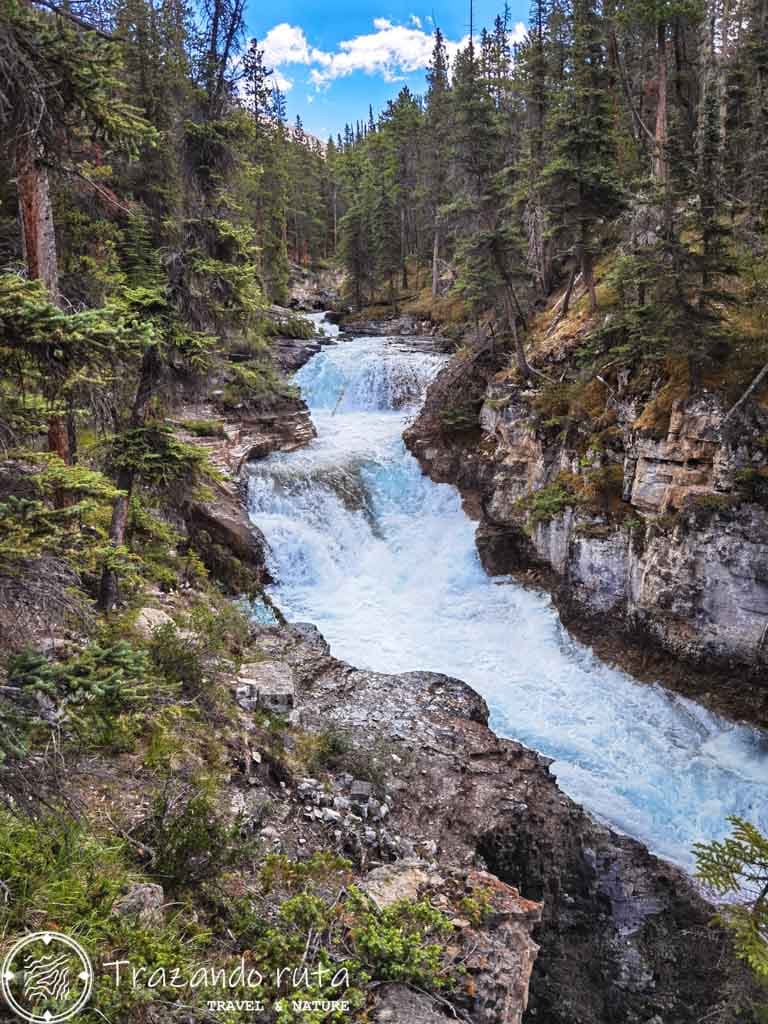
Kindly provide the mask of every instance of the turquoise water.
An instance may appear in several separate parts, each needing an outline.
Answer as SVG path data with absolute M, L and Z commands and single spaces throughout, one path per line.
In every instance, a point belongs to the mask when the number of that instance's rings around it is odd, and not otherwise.
M 724 835 L 726 815 L 739 814 L 768 828 L 768 738 L 757 730 L 728 723 L 692 702 L 605 665 L 567 634 L 547 596 L 523 589 L 509 579 L 485 576 L 473 545 L 475 525 L 465 516 L 456 489 L 426 479 L 400 437 L 444 357 L 395 339 L 365 338 L 343 342 L 316 355 L 296 376 L 317 427 L 318 439 L 302 451 L 276 455 L 249 467 L 250 514 L 268 538 L 276 583 L 272 595 L 289 619 L 315 622 L 337 656 L 358 666 L 392 673 L 417 669 L 443 672 L 469 682 L 489 702 L 494 729 L 556 759 L 552 769 L 564 790 L 600 818 L 647 843 L 653 851 L 689 868 L 693 842 Z

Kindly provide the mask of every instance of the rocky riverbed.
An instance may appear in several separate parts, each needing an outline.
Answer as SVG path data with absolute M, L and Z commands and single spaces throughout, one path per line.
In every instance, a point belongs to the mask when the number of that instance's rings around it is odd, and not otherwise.
M 262 655 L 231 682 L 240 736 L 230 796 L 233 812 L 250 819 L 268 848 L 301 858 L 318 849 L 334 849 L 354 859 L 360 884 L 385 901 L 394 893 L 430 894 L 436 904 L 451 907 L 457 892 L 470 893 L 480 884 L 494 892 L 494 911 L 482 929 L 463 922 L 458 907 L 454 911 L 464 937 L 455 955 L 465 961 L 473 983 L 453 1008 L 397 985 L 380 992 L 376 1019 L 401 1024 L 436 1024 L 457 1014 L 472 1022 L 545 1022 L 549 1024 L 693 1024 L 703 1019 L 726 1022 L 741 1019 L 736 1006 L 749 1001 L 751 983 L 747 972 L 734 959 L 725 935 L 711 925 L 712 909 L 683 872 L 648 853 L 644 846 L 595 821 L 559 789 L 546 758 L 489 730 L 486 703 L 464 683 L 435 673 L 415 672 L 393 675 L 356 669 L 330 655 L 327 643 L 312 626 L 254 627 L 253 637 Z M 291 715 L 287 744 L 302 744 L 305 736 L 341 738 L 342 762 L 312 776 L 293 778 L 254 714 L 261 705 Z M 490 460 L 473 477 L 466 474 L 478 455 L 463 459 L 450 452 L 465 483 L 482 479 Z M 470 487 L 464 487 L 469 507 L 477 501 Z M 262 556 L 264 541 L 253 533 Z

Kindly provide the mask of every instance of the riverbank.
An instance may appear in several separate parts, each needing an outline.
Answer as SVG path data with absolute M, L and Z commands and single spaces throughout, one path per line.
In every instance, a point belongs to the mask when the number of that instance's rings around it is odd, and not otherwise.
M 372 658 L 379 659 L 381 665 L 400 666 L 412 660 L 414 666 L 432 667 L 433 649 L 444 637 L 441 629 L 424 625 L 411 599 L 413 592 L 391 593 L 392 603 L 381 604 L 384 595 L 371 588 L 377 580 L 398 580 L 397 586 L 403 586 L 404 565 L 411 564 L 415 582 L 420 574 L 423 583 L 421 608 L 442 607 L 441 587 L 443 570 L 439 545 L 431 547 L 430 574 L 423 573 L 424 556 L 411 547 L 415 527 L 389 503 L 380 508 L 371 488 L 375 481 L 383 487 L 382 466 L 389 466 L 407 508 L 412 510 L 424 497 L 422 487 L 433 487 L 427 482 L 419 483 L 418 470 L 413 477 L 400 468 L 391 445 L 399 446 L 399 419 L 390 412 L 365 413 L 364 408 L 376 408 L 379 402 L 386 402 L 388 408 L 407 406 L 416 381 L 417 390 L 427 383 L 420 367 L 429 375 L 419 345 L 416 365 L 398 368 L 408 349 L 408 341 L 404 339 L 389 340 L 362 342 L 346 341 L 322 357 L 324 362 L 305 369 L 299 377 L 305 397 L 309 399 L 319 436 L 310 450 L 275 456 L 251 466 L 251 518 L 263 528 L 272 546 L 272 561 L 283 584 L 272 593 L 291 618 L 308 616 L 318 623 L 335 651 L 343 651 L 346 662 L 370 665 Z M 590 874 L 597 834 L 612 834 L 611 849 L 602 863 L 620 887 L 627 886 L 627 904 L 634 907 L 644 904 L 641 894 L 655 889 L 655 870 L 672 872 L 660 886 L 673 897 L 678 910 L 672 912 L 670 903 L 659 911 L 661 920 L 669 913 L 678 914 L 680 898 L 688 905 L 689 895 L 682 896 L 676 879 L 684 876 L 652 857 L 642 862 L 633 860 L 644 849 L 639 843 L 622 839 L 597 825 L 553 785 L 563 817 L 561 826 L 556 826 L 558 838 L 554 840 L 547 823 L 556 814 L 543 798 L 539 804 L 538 795 L 526 805 L 533 808 L 528 842 L 520 848 L 522 821 L 509 822 L 505 829 L 517 838 L 507 840 L 519 853 L 513 856 L 506 847 L 496 856 L 492 841 L 486 848 L 478 840 L 473 823 L 475 794 L 467 791 L 465 782 L 447 784 L 439 790 L 450 799 L 451 813 L 437 823 L 436 841 L 444 846 L 441 857 L 457 843 L 477 843 L 475 855 L 491 858 L 487 862 L 505 879 L 525 877 L 532 890 L 520 889 L 525 897 L 535 891 L 544 896 L 546 925 L 535 932 L 535 937 L 549 948 L 543 964 L 534 975 L 534 1004 L 539 1006 L 537 1019 L 573 1022 L 575 1012 L 586 1013 L 585 1007 L 591 1006 L 591 1014 L 578 1019 L 599 1021 L 608 1019 L 606 1006 L 618 997 L 613 991 L 617 974 L 625 974 L 637 997 L 620 997 L 622 1009 L 616 1020 L 648 1020 L 637 1009 L 648 996 L 640 977 L 654 978 L 652 985 L 658 985 L 659 967 L 643 968 L 635 963 L 638 973 L 629 964 L 621 968 L 611 950 L 623 946 L 620 904 L 624 897 L 613 907 L 600 909 L 599 918 L 609 923 L 614 938 L 601 937 L 593 922 L 583 931 L 587 903 L 594 908 L 601 885 L 609 885 L 607 878 L 594 889 L 586 888 L 583 903 L 572 893 L 579 888 L 579 880 Z M 393 689 L 395 704 L 403 704 L 410 725 L 406 728 L 395 723 L 395 727 L 419 761 L 425 757 L 424 767 L 409 773 L 416 781 L 411 796 L 423 810 L 412 818 L 424 829 L 426 807 L 432 808 L 438 798 L 435 792 L 430 792 L 427 805 L 420 804 L 422 787 L 433 774 L 429 765 L 441 750 L 446 749 L 445 743 L 423 742 L 418 731 L 423 715 L 389 676 L 382 689 L 365 684 L 359 693 L 353 681 L 362 675 L 366 678 L 371 674 L 346 668 L 340 677 L 345 681 L 341 691 L 331 690 L 322 722 L 338 717 L 351 730 L 356 742 L 371 746 L 383 727 L 389 737 L 391 723 L 380 723 L 383 692 Z M 596 971 L 601 977 L 577 997 L 578 1011 L 566 995 L 566 978 L 572 989 L 576 962 L 590 955 L 596 963 L 604 961 L 609 965 Z M 460 576 L 463 571 L 463 546 L 457 550 L 451 519 L 436 518 L 434 539 L 442 536 L 448 558 Z M 396 566 L 380 560 L 387 557 L 381 543 L 398 521 L 404 529 L 394 547 L 405 553 L 407 561 Z M 450 626 L 467 649 L 475 652 L 484 666 L 488 659 L 481 642 L 465 637 L 455 619 Z M 437 495 L 441 518 L 451 509 L 450 517 L 460 513 L 451 489 L 444 489 Z M 458 775 L 464 778 L 472 763 L 486 764 L 487 750 L 477 762 L 461 751 L 458 755 Z M 530 697 L 516 704 L 517 713 L 508 720 L 507 728 L 515 729 Z M 643 926 L 630 925 L 626 934 L 638 936 L 636 940 L 644 949 Z M 669 779 L 670 762 L 667 755 L 660 753 L 655 759 Z M 514 788 L 516 775 L 507 762 L 501 776 Z M 472 598 L 473 610 L 487 635 L 489 624 Z M 625 862 L 613 849 L 615 841 L 624 849 L 634 851 Z M 318 578 L 323 578 L 325 588 L 313 599 L 310 592 Z M 472 526 L 468 524 L 468 555 L 474 560 Z M 502 634 L 508 647 L 510 625 L 514 618 L 502 623 Z M 374 452 L 378 452 L 379 468 L 362 469 L 372 458 Z M 411 634 L 414 621 L 419 624 L 415 637 L 420 645 L 411 649 Z M 645 768 L 629 765 L 633 776 L 642 779 Z M 367 582 L 362 590 L 352 580 L 362 574 Z M 402 617 L 396 627 L 388 617 L 399 610 Z M 489 593 L 503 596 L 503 591 L 486 582 Z M 454 789 L 460 794 L 461 809 L 452 803 Z M 298 574 L 286 589 L 285 572 Z M 620 744 L 626 755 L 633 750 L 629 740 Z M 484 818 L 490 813 L 483 801 L 479 801 Z M 367 609 L 365 627 L 360 617 L 360 608 Z M 587 832 L 581 834 L 579 821 L 588 822 Z M 355 371 L 352 379 L 345 378 L 345 367 Z M 494 669 L 486 668 L 486 679 L 493 678 Z M 523 767 L 523 779 L 529 778 L 530 767 Z M 382 494 L 395 494 L 387 483 Z M 546 763 L 539 758 L 536 762 L 542 771 Z M 491 741 L 502 746 L 509 741 L 495 739 Z M 555 976 L 563 978 L 559 984 L 552 983 Z M 451 774 L 441 767 L 440 777 Z M 568 725 L 558 727 L 568 735 Z M 635 957 L 639 947 L 635 946 L 630 956 Z M 462 602 L 456 609 L 460 612 L 466 607 Z M 447 740 L 449 750 L 453 748 L 453 740 Z M 450 601 L 456 606 L 455 590 Z M 517 640 L 517 649 L 526 641 Z M 685 892 L 692 894 L 687 881 Z M 693 935 L 697 926 L 690 922 Z M 661 926 L 657 920 L 651 930 Z M 510 867 L 504 874 L 503 863 Z M 682 1016 L 667 1019 L 690 1019 Z
M 225 800 L 250 815 L 268 799 L 275 806 L 255 815 L 267 849 L 303 859 L 316 850 L 336 850 L 353 858 L 361 882 L 377 864 L 401 863 L 417 892 L 436 892 L 433 879 L 485 868 L 528 900 L 543 901 L 542 923 L 518 908 L 502 917 L 505 955 L 500 959 L 499 936 L 491 942 L 500 992 L 484 1011 L 468 1008 L 472 1021 L 521 1021 L 530 971 L 530 1008 L 524 1019 L 556 1024 L 648 1021 L 653 1018 L 692 1023 L 707 1013 L 722 1021 L 740 1019 L 733 1006 L 750 999 L 751 979 L 731 958 L 727 938 L 709 925 L 713 908 L 702 900 L 682 871 L 650 855 L 641 844 L 602 825 L 561 792 L 547 759 L 488 730 L 486 704 L 464 684 L 430 673 L 385 674 L 356 669 L 329 654 L 328 643 L 311 628 L 253 628 L 253 649 L 258 651 L 247 674 L 232 680 L 231 693 L 242 704 L 236 714 L 247 740 L 246 769 L 247 791 L 232 792 Z M 262 677 L 265 697 L 277 681 L 284 701 L 290 692 L 291 725 L 276 747 L 245 710 Z M 362 368 L 360 390 L 345 388 L 345 396 L 383 394 L 397 403 L 414 397 L 414 375 L 403 374 L 399 391 L 375 376 L 380 355 L 367 367 L 341 342 L 354 365 Z M 408 992 L 397 992 L 382 1006 L 388 1020 L 411 1024 L 420 1012 L 435 1021 L 446 1019 L 438 1004 L 410 1005 Z M 352 512 L 368 502 L 344 469 L 344 500 Z M 359 774 L 372 781 L 368 799 L 355 810 L 349 786 Z M 296 775 L 291 752 L 315 752 L 308 775 Z M 328 422 L 338 421 L 338 378 L 330 375 Z M 303 443 L 286 443 L 279 458 L 287 466 L 306 451 Z M 359 437 L 369 444 L 372 424 L 361 423 Z M 398 653 L 383 649 L 381 656 L 395 666 Z M 542 947 L 535 968 L 531 938 Z M 670 970 L 673 955 L 686 969 Z M 333 602 L 343 608 L 343 593 L 337 590 Z M 372 643 L 371 633 L 360 636 L 361 644 Z M 391 350 L 409 347 L 404 337 Z M 161 606 L 174 614 L 173 602 Z M 321 473 L 329 480 L 330 464 Z

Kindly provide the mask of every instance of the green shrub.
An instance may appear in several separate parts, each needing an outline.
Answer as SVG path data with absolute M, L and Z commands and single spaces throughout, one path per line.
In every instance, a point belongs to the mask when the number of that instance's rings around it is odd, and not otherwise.
M 528 521 L 531 526 L 547 522 L 570 507 L 575 507 L 579 504 L 579 500 L 569 480 L 565 479 L 561 476 L 548 485 L 519 500 L 516 507 L 521 511 L 527 513 Z
M 81 1017 L 88 1024 L 104 1019 L 130 1024 L 146 1021 L 148 1011 L 182 999 L 193 1020 L 209 999 L 223 996 L 220 990 L 202 988 L 181 993 L 171 987 L 146 988 L 147 974 L 158 967 L 177 968 L 188 978 L 201 964 L 232 969 L 242 955 L 263 974 L 263 983 L 256 989 L 236 988 L 226 998 L 261 998 L 272 1004 L 283 998 L 275 1012 L 275 1024 L 345 1024 L 350 1012 L 293 1010 L 292 1000 L 343 999 L 350 1003 L 353 1020 L 364 1020 L 372 982 L 399 981 L 435 992 L 449 990 L 461 976 L 445 946 L 455 932 L 447 917 L 426 900 L 402 901 L 382 911 L 350 884 L 350 864 L 332 853 L 319 853 L 300 863 L 283 856 L 267 857 L 255 887 L 248 893 L 228 898 L 221 870 L 250 854 L 216 816 L 207 786 L 195 794 L 170 790 L 155 802 L 151 872 L 175 893 L 165 904 L 165 921 L 148 926 L 112 913 L 113 904 L 132 884 L 148 880 L 132 861 L 137 842 L 147 842 L 148 836 L 134 832 L 134 840 L 96 836 L 85 823 L 55 816 L 30 821 L 0 808 L 0 875 L 6 887 L 0 905 L 0 929 L 11 938 L 25 931 L 52 928 L 76 935 L 97 962 L 129 960 L 131 968 L 145 968 L 144 984 L 115 986 L 113 972 L 98 972 L 92 1001 Z M 277 980 L 277 970 L 288 967 L 308 968 L 307 978 Z M 225 1012 L 220 1024 L 236 1024 L 236 1018 Z
M 478 417 L 483 400 L 479 399 L 460 402 L 456 402 L 441 409 L 439 413 L 440 422 L 444 429 L 451 432 L 460 432 L 475 429 L 478 425 Z
M 6 898 L 0 900 L 0 929 L 4 936 L 16 937 L 25 932 L 51 928 L 77 937 L 97 962 L 129 957 L 132 967 L 153 969 L 159 965 L 172 965 L 191 972 L 202 953 L 212 954 L 210 932 L 187 914 L 169 913 L 167 923 L 148 928 L 111 912 L 114 901 L 134 883 L 147 880 L 131 863 L 126 840 L 113 836 L 106 838 L 95 835 L 84 823 L 55 813 L 33 821 L 0 808 L 0 877 L 4 881 Z M 98 972 L 90 1005 L 77 1018 L 88 1024 L 103 1024 L 104 1020 L 139 1023 L 146 1020 L 146 1004 L 179 997 L 173 988 L 150 991 L 125 985 L 118 989 L 111 974 Z M 203 1002 L 205 995 L 196 993 L 196 1001 Z
M 131 726 L 123 714 L 172 697 L 175 688 L 153 674 L 147 653 L 124 640 L 109 643 L 91 643 L 81 652 L 61 661 L 54 661 L 39 652 L 27 651 L 11 658 L 8 667 L 8 682 L 11 700 L 20 708 L 41 710 L 28 712 L 26 718 L 30 727 L 41 725 L 44 720 L 49 727 L 63 725 L 88 745 L 130 744 Z
M 226 435 L 223 422 L 219 420 L 187 420 L 180 423 L 180 427 L 185 431 L 199 437 L 225 437 Z
M 278 372 L 270 358 L 249 359 L 246 363 L 231 366 L 229 372 L 230 379 L 225 386 L 219 403 L 223 409 L 228 410 L 268 402 L 277 398 L 294 396 L 298 393 L 296 388 L 286 383 Z
M 308 773 L 312 775 L 328 771 L 334 772 L 347 771 L 356 777 L 380 787 L 386 782 L 386 776 L 390 763 L 391 746 L 384 741 L 375 741 L 362 748 L 354 742 L 352 732 L 334 725 L 316 733 L 304 733 L 297 739 L 296 754 Z
M 239 820 L 231 824 L 225 822 L 216 808 L 209 784 L 204 781 L 194 786 L 176 786 L 169 781 L 153 802 L 150 813 L 140 829 L 141 840 L 151 852 L 150 869 L 164 885 L 176 890 L 193 888 L 204 882 L 211 882 L 218 878 L 224 870 L 247 858 L 250 848 L 242 839 Z
M 312 338 L 315 334 L 315 328 L 313 322 L 300 315 L 283 315 L 279 317 L 267 319 L 264 325 L 264 332 L 266 336 L 279 336 L 287 338 L 307 340 Z
M 352 889 L 346 908 L 355 916 L 350 932 L 353 949 L 371 976 L 379 980 L 405 983 L 432 990 L 450 988 L 455 977 L 445 966 L 445 943 L 453 933 L 453 927 L 448 919 L 425 899 L 417 901 L 401 900 L 379 911 L 368 899 Z
M 189 696 L 198 696 L 205 690 L 206 674 L 201 655 L 196 639 L 181 634 L 174 623 L 166 623 L 154 629 L 149 644 L 149 651 L 154 668 L 163 678 L 181 685 L 183 692 Z

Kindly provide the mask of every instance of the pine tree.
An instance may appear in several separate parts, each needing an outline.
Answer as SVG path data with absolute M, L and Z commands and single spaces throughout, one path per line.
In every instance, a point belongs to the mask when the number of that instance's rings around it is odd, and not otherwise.
M 272 111 L 272 89 L 269 83 L 269 77 L 272 72 L 264 64 L 264 51 L 259 49 L 257 40 L 253 37 L 249 43 L 248 48 L 242 59 L 244 88 L 247 104 L 253 116 L 257 129 L 268 119 Z
M 3 0 L 3 17 L 0 21 L 0 82 L 0 104 L 4 140 L 11 147 L 19 205 L 22 240 L 28 277 L 42 281 L 53 302 L 59 302 L 59 272 L 48 165 L 61 166 L 74 133 L 69 126 L 78 121 L 109 144 L 133 148 L 151 135 L 151 129 L 136 109 L 117 97 L 115 74 L 119 65 L 118 48 L 100 34 L 81 27 L 81 23 L 38 11 L 30 6 Z M 49 446 L 66 462 L 70 461 L 74 442 L 74 408 L 68 408 L 69 426 L 65 426 L 62 410 L 54 410 L 49 421 Z
M 339 243 L 340 257 L 352 283 L 354 302 L 356 309 L 362 310 L 365 290 L 371 279 L 372 266 L 371 261 L 371 250 L 369 230 L 369 217 L 360 196 L 352 204 L 341 220 Z
M 398 228 L 399 218 L 397 208 L 386 182 L 383 180 L 379 182 L 377 198 L 372 212 L 372 231 L 374 242 L 375 261 L 374 265 L 378 280 L 387 281 L 389 302 L 395 312 L 397 311 L 397 291 L 396 278 L 401 266 L 401 247 L 399 243 Z
M 768 0 L 752 0 L 749 13 L 749 27 L 744 46 L 744 56 L 747 74 L 748 90 L 745 98 L 747 153 L 745 165 L 746 191 L 751 215 L 757 226 L 765 231 L 768 222 Z
M 426 181 L 426 203 L 432 225 L 432 266 L 431 287 L 433 299 L 439 291 L 441 239 L 441 209 L 447 198 L 450 111 L 450 90 L 448 74 L 448 62 L 444 38 L 438 27 L 435 31 L 433 52 L 427 74 L 428 89 L 426 98 L 424 159 L 422 167 L 422 174 Z
M 593 313 L 597 307 L 593 265 L 597 254 L 596 226 L 602 219 L 617 214 L 621 204 L 621 190 L 617 174 L 602 26 L 593 0 L 573 0 L 573 41 L 570 58 L 571 69 L 549 121 L 550 160 L 542 172 L 541 179 L 552 232 L 559 238 L 572 262 L 571 280 L 560 315 L 565 316 L 576 275 L 579 271 L 588 294 L 590 309 Z
M 698 878 L 719 897 L 730 897 L 718 910 L 717 921 L 733 933 L 737 954 L 744 959 L 761 979 L 768 980 L 768 852 L 768 839 L 752 824 L 738 817 L 728 819 L 732 827 L 730 836 L 723 840 L 696 844 L 694 850 L 696 857 Z

